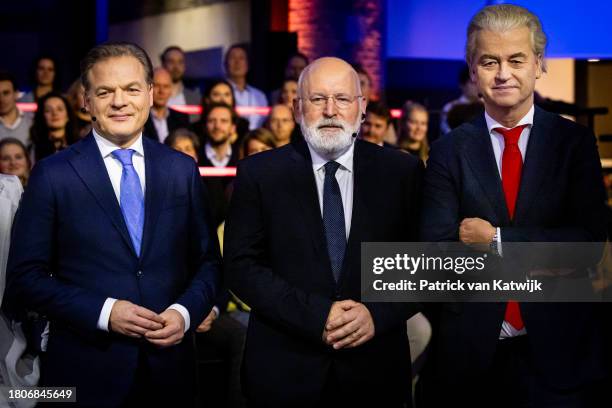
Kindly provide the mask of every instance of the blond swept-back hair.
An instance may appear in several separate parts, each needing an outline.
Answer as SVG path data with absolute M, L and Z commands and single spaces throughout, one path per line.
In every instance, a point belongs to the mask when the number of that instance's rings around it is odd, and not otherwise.
M 525 8 L 520 6 L 509 4 L 499 4 L 484 7 L 472 18 L 468 26 L 467 32 L 466 53 L 466 61 L 471 67 L 476 51 L 476 38 L 479 31 L 484 30 L 488 30 L 496 32 L 503 32 L 518 28 L 526 27 L 530 30 L 530 34 L 532 49 L 534 53 L 541 61 L 542 72 L 546 72 L 546 65 L 544 57 L 547 43 L 547 38 L 542 28 L 542 25 L 538 17 Z

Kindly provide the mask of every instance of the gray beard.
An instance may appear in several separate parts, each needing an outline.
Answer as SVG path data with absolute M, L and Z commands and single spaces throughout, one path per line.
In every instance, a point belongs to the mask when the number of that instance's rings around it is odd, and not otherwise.
M 319 155 L 327 160 L 335 160 L 347 151 L 354 142 L 353 134 L 358 132 L 360 127 L 360 121 L 358 118 L 355 124 L 351 126 L 343 121 L 336 119 L 322 119 L 310 126 L 306 125 L 303 116 L 300 125 L 301 131 L 308 145 Z M 335 135 L 326 135 L 322 134 L 318 127 L 324 124 L 328 124 L 341 125 L 343 129 Z

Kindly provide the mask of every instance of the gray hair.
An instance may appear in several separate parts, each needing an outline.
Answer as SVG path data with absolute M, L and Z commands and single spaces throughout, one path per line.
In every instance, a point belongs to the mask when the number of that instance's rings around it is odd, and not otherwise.
M 532 49 L 535 55 L 541 59 L 542 69 L 546 73 L 546 64 L 544 58 L 547 42 L 547 38 L 542 28 L 542 25 L 538 17 L 525 8 L 516 5 L 508 4 L 499 4 L 487 6 L 480 10 L 471 20 L 468 26 L 465 55 L 467 63 L 471 66 L 476 52 L 476 41 L 477 33 L 482 30 L 488 30 L 496 32 L 503 32 L 522 27 L 526 27 L 530 30 L 530 34 Z
M 126 42 L 109 42 L 95 46 L 90 50 L 80 63 L 81 81 L 86 91 L 89 91 L 90 85 L 88 75 L 91 70 L 96 63 L 112 58 L 118 57 L 129 56 L 133 57 L 139 61 L 142 65 L 144 70 L 146 83 L 150 86 L 153 82 L 153 70 L 151 61 L 144 49 L 135 44 Z

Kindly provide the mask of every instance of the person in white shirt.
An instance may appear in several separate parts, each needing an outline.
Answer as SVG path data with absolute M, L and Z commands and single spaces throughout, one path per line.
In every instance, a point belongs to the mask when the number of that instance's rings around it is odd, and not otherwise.
M 234 44 L 228 50 L 225 55 L 225 68 L 228 80 L 234 89 L 234 94 L 236 101 L 236 106 L 263 107 L 268 107 L 268 102 L 267 98 L 263 92 L 247 83 L 247 77 L 249 70 L 249 58 L 247 49 L 244 45 Z M 262 126 L 265 120 L 265 116 L 256 114 L 243 115 L 249 120 L 249 129 L 254 129 Z

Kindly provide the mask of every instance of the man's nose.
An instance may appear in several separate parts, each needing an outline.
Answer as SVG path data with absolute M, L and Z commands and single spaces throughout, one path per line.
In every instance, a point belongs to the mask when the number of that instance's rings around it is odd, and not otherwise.
M 334 117 L 337 113 L 337 109 L 334 98 L 330 95 L 326 100 L 324 108 L 324 112 L 325 116 L 330 117 Z

